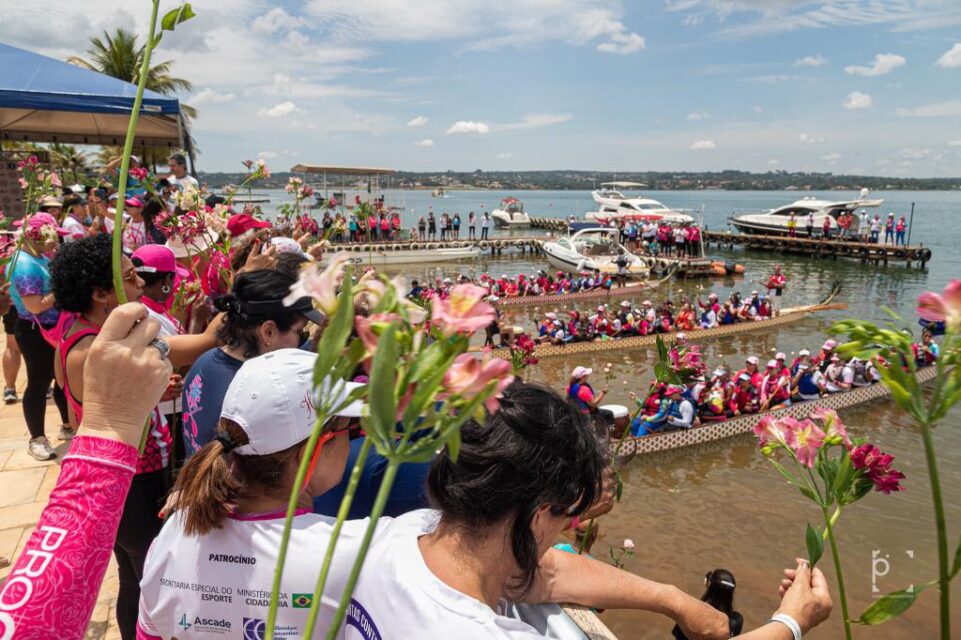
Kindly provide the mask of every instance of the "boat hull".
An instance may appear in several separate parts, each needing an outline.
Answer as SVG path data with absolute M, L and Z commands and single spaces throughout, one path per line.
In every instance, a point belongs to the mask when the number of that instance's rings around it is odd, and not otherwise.
M 742 220 L 737 218 L 731 218 L 729 223 L 742 233 L 760 235 L 772 235 L 789 236 L 789 231 L 786 225 L 780 225 L 776 224 Z M 808 237 L 808 235 L 806 227 L 799 225 L 796 230 L 796 237 Z M 820 233 L 820 227 L 815 227 L 816 233 Z
M 496 227 L 501 228 L 529 228 L 531 225 L 531 219 L 526 213 L 516 214 L 512 217 L 509 213 L 501 210 L 496 210 L 492 212 L 491 217 Z
M 636 438 L 630 436 L 625 439 L 626 447 L 622 446 L 619 455 L 625 457 L 633 454 L 642 455 L 677 449 L 730 438 L 751 432 L 762 415 L 777 418 L 792 416 L 798 419 L 806 418 L 818 407 L 830 409 L 843 409 L 890 397 L 890 391 L 880 382 L 871 385 L 857 388 L 851 391 L 829 395 L 817 400 L 795 403 L 788 407 L 764 413 L 737 417 L 723 422 L 706 424 L 686 430 L 673 431 Z M 937 374 L 936 367 L 931 366 L 920 370 L 916 377 L 921 384 L 934 380 Z M 618 445 L 611 443 L 612 451 Z
M 555 268 L 565 272 L 576 273 L 582 269 L 593 270 L 596 266 L 602 273 L 609 274 L 615 274 L 617 271 L 616 265 L 612 263 L 596 263 L 589 258 L 579 257 L 574 258 L 553 252 L 545 245 L 542 249 L 549 263 Z M 645 263 L 640 262 L 632 264 L 628 269 L 631 277 L 648 277 L 650 270 Z

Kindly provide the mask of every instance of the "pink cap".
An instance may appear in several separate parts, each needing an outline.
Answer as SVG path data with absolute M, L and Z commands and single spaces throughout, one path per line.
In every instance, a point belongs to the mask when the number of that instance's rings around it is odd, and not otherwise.
M 759 358 L 755 356 L 751 356 L 746 359 L 746 362 L 750 364 L 757 365 L 759 364 Z
M 837 348 L 837 342 L 834 340 L 829 339 L 822 345 L 822 349 L 826 350 L 830 350 L 835 348 L 836 346 Z
M 579 379 L 589 375 L 592 373 L 592 369 L 581 366 L 577 366 L 579 367 L 575 367 L 571 374 L 571 379 Z
M 67 230 L 60 227 L 55 217 L 48 213 L 44 212 L 38 212 L 31 215 L 27 224 L 27 228 L 35 230 L 47 226 L 53 226 L 59 235 L 66 235 L 70 234 Z M 23 219 L 14 222 L 14 226 L 20 227 L 23 226 Z
M 785 360 L 787 355 L 782 352 L 778 352 L 775 357 L 776 360 Z
M 133 196 L 125 199 L 125 205 L 133 207 L 140 207 L 140 208 L 144 207 L 144 203 L 139 197 Z
M 185 269 L 177 264 L 173 250 L 164 245 L 148 244 L 137 249 L 131 257 L 135 261 L 137 273 L 174 273 L 182 277 L 187 277 L 190 273 Z

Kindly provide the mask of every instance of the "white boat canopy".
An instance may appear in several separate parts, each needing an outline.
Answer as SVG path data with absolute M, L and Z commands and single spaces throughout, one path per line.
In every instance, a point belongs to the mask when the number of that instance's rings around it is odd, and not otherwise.
M 613 182 L 607 182 L 601 183 L 601 187 L 611 187 L 619 189 L 644 188 L 648 185 L 642 183 L 623 181 L 615 181 Z

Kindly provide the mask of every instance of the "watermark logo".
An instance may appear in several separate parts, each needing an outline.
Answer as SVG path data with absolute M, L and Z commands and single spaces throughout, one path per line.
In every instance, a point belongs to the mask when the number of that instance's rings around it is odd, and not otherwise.
M 904 560 L 898 553 L 893 560 L 890 554 L 884 553 L 881 549 L 872 550 L 871 565 L 872 595 L 876 598 L 882 596 L 882 590 L 878 584 L 879 578 L 883 578 L 889 574 L 892 568 L 892 563 Z M 915 556 L 914 551 L 909 549 L 904 551 L 904 556 L 908 559 L 913 560 Z M 907 597 L 915 592 L 913 583 L 904 590 Z

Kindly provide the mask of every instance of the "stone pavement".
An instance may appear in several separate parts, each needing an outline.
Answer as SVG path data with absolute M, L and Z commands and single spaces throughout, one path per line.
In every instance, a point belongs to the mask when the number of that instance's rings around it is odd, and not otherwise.
M 20 403 L 9 405 L 0 404 L 0 556 L 12 560 L 18 556 L 38 520 L 59 475 L 60 461 L 68 449 L 68 444 L 55 440 L 60 426 L 59 414 L 52 401 L 48 401 L 46 417 L 46 432 L 58 455 L 55 460 L 40 463 L 27 454 L 28 435 Z M 111 559 L 86 636 L 84 640 L 119 640 L 120 636 L 115 619 L 114 608 L 118 585 L 116 561 Z M 22 394 L 25 384 L 25 370 L 22 365 L 18 383 L 18 393 Z M 9 566 L 0 570 L 0 580 L 5 579 L 10 570 Z

